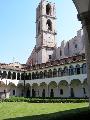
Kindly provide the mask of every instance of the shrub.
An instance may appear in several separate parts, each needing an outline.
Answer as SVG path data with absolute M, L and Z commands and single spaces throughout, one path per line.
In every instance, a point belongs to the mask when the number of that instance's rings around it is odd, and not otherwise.
M 0 102 L 24 102 L 37 103 L 76 103 L 89 102 L 89 100 L 88 99 L 80 98 L 82 99 L 76 98 L 73 99 L 69 98 L 56 98 L 50 99 L 52 98 L 48 99 L 50 98 L 41 99 L 43 98 L 31 98 L 17 97 L 13 97 L 15 96 L 8 98 L 9 99 L 4 99 L 0 100 Z

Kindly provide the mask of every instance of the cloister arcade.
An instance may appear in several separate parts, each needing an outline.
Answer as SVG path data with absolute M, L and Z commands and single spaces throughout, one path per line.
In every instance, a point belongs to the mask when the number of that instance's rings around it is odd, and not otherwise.
M 0 70 L 0 74 L 2 77 L 3 78 L 15 80 L 13 79 L 21 80 L 25 80 L 23 79 L 28 80 L 40 79 L 47 78 L 57 77 L 68 76 L 82 74 L 86 74 L 86 63 L 82 63 L 84 64 L 79 65 L 81 64 L 72 65 L 64 66 L 63 65 L 59 67 L 54 67 L 53 65 L 53 67 L 40 71 L 42 70 L 36 71 L 37 70 L 29 72 L 24 72 L 18 71 L 20 72 L 14 71 L 10 71 Z
M 83 98 L 88 97 L 87 80 L 87 73 L 86 66 L 86 62 L 83 58 L 83 60 L 78 60 L 78 63 L 77 61 L 72 63 L 64 64 L 47 66 L 42 68 L 41 67 L 38 69 L 30 69 L 32 70 L 27 69 L 23 70 L 7 69 L 0 68 L 0 77 L 1 75 L 0 84 L 0 97 L 18 96 L 31 97 L 44 97 L 42 98 L 49 97 L 62 97 L 60 98 L 76 97 Z

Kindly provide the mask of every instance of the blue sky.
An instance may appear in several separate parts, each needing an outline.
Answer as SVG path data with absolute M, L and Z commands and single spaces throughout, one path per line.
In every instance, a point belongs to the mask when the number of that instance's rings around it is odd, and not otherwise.
M 35 24 L 36 16 L 36 8 L 40 0 L 0 0 L 0 63 L 9 63 L 13 62 L 13 57 L 15 62 L 26 63 L 27 60 L 32 50 L 35 45 L 35 40 L 36 28 Z M 47 1 L 55 2 L 56 6 L 57 19 L 56 23 L 57 27 L 57 39 L 56 41 L 58 46 L 60 46 L 61 41 L 64 40 L 68 40 L 75 36 L 77 32 L 77 30 L 81 29 L 81 24 L 77 19 L 77 12 L 72 1 L 73 0 L 49 0 Z

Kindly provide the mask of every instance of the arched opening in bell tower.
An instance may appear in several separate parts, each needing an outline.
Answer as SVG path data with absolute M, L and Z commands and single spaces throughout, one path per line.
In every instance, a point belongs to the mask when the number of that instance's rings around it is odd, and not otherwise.
M 50 19 L 48 19 L 46 24 L 47 26 L 47 30 L 53 31 L 52 30 L 52 23 Z
M 51 15 L 51 5 L 48 3 L 46 6 L 46 13 L 47 15 Z

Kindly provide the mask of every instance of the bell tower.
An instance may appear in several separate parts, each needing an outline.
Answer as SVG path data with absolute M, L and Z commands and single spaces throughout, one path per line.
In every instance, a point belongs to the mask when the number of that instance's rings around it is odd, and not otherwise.
M 55 4 L 52 3 L 45 0 L 41 0 L 41 1 L 36 9 L 36 52 L 37 64 L 45 63 L 46 62 L 52 59 L 53 52 L 55 48 L 56 44 L 55 40 L 56 38 L 56 22 L 55 24 L 56 20 L 56 11 Z

